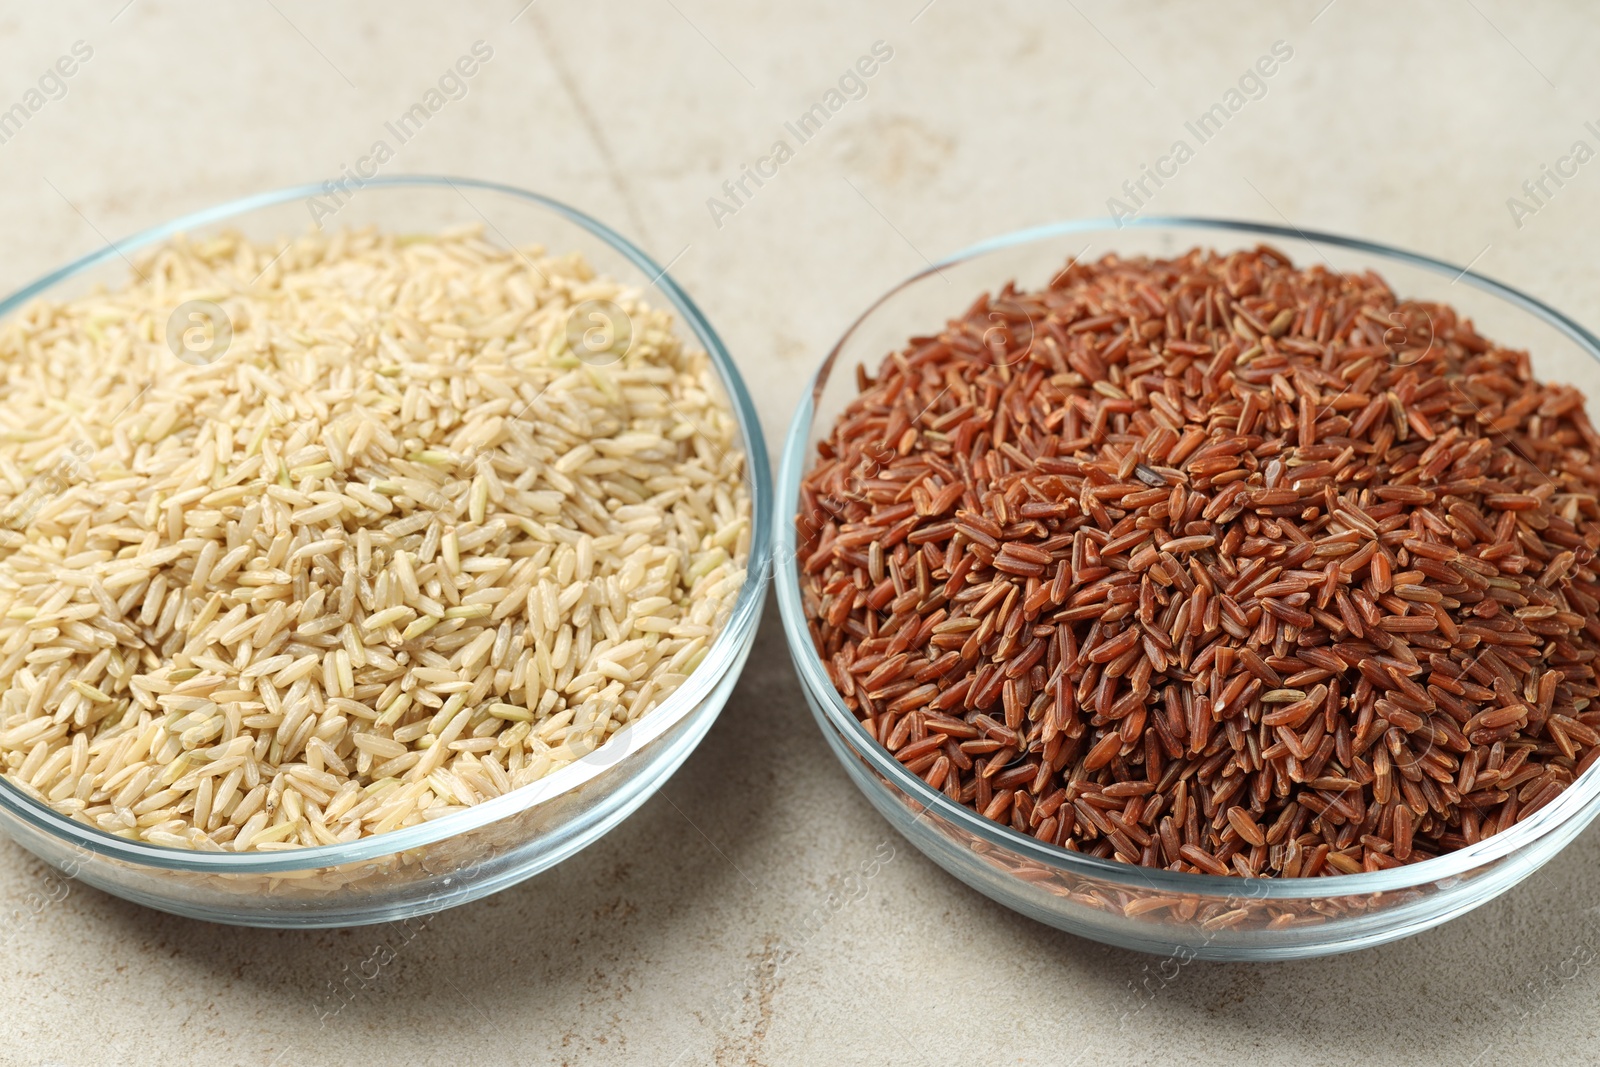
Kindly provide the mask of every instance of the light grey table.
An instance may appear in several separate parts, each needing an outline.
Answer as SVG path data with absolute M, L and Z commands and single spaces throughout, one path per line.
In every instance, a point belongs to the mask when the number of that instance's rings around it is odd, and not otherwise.
M 1585 4 L 1411 3 L 1398 15 L 1377 0 L 1199 6 L 958 0 L 752 5 L 726 0 L 511 0 L 456 10 L 416 3 L 337 7 L 285 0 L 215 7 L 161 0 L 0 9 L 0 110 L 24 103 L 27 121 L 0 125 L 1 290 L 140 227 L 252 191 L 338 175 L 481 39 L 493 57 L 388 163 L 385 173 L 445 171 L 536 188 L 608 219 L 672 269 L 706 309 L 744 368 L 775 446 L 804 380 L 835 337 L 876 294 L 926 263 L 983 237 L 1048 220 L 1128 210 L 1234 216 L 1376 238 L 1474 266 L 1600 326 L 1594 241 L 1600 161 L 1533 201 L 1522 188 L 1583 140 L 1596 149 L 1598 24 Z M 1351 956 L 1273 966 L 1193 964 L 1146 987 L 1151 960 L 1061 934 L 1011 914 L 953 881 L 894 836 L 834 765 L 804 706 L 771 613 L 737 694 L 701 749 L 659 795 L 606 839 L 559 868 L 414 931 L 262 932 L 211 926 L 158 914 L 55 879 L 19 848 L 0 844 L 0 912 L 24 914 L 0 934 L 0 1063 L 15 1064 L 643 1063 L 647 1064 L 1586 1063 L 1597 1057 L 1600 838 L 1591 833 L 1510 895 L 1427 935 Z M 786 130 L 880 41 L 892 54 L 805 142 Z M 1203 141 L 1188 129 L 1279 41 L 1291 52 Z M 855 903 L 824 907 L 845 876 L 885 844 L 897 850 Z M 1123 188 L 1145 165 L 1172 174 L 1137 205 Z M 93 54 L 58 83 L 38 80 L 80 41 Z M 758 163 L 771 177 L 734 202 L 722 187 Z M 329 985 L 356 971 L 377 975 L 349 1002 L 329 997 Z

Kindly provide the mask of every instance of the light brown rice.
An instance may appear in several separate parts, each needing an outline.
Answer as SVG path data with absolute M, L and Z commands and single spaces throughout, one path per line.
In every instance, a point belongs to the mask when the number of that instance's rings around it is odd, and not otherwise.
M 187 849 L 259 850 L 341 842 L 414 824 L 523 786 L 585 755 L 668 697 L 700 662 L 741 588 L 750 535 L 750 503 L 737 427 L 708 356 L 675 337 L 670 316 L 570 257 L 504 250 L 465 229 L 434 237 L 399 237 L 364 231 L 301 238 L 283 252 L 230 235 L 162 247 L 138 263 L 139 279 L 120 292 L 36 303 L 0 328 L 0 768 L 9 780 L 64 814 L 119 835 Z M 208 367 L 179 363 L 165 342 L 172 309 L 196 299 L 222 306 L 234 330 L 227 352 Z M 578 359 L 568 335 L 571 310 L 585 301 L 610 301 L 631 324 L 604 359 Z

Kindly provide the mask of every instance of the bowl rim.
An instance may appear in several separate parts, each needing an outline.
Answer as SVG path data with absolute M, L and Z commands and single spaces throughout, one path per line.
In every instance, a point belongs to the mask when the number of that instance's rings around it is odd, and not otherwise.
M 589 232 L 638 268 L 649 281 L 642 288 L 657 287 L 710 358 L 740 428 L 752 501 L 751 544 L 745 579 L 728 617 L 700 664 L 680 687 L 649 714 L 624 727 L 595 751 L 543 778 L 479 804 L 411 826 L 342 843 L 258 852 L 215 852 L 183 849 L 128 839 L 61 815 L 0 775 L 0 810 L 20 818 L 34 829 L 99 855 L 145 867 L 229 875 L 272 874 L 350 865 L 420 848 L 517 814 L 577 788 L 667 732 L 697 708 L 739 656 L 759 621 L 771 559 L 773 492 L 770 464 L 758 412 L 735 362 L 707 317 L 662 265 L 608 225 L 582 211 L 546 195 L 492 181 L 432 174 L 403 174 L 364 179 L 357 188 L 357 196 L 377 190 L 430 190 L 457 195 L 492 228 L 497 228 L 462 189 L 495 194 L 539 207 Z M 143 230 L 40 276 L 0 301 L 0 320 L 54 287 L 108 261 L 193 230 L 299 200 L 328 195 L 325 184 L 303 184 L 261 192 L 208 207 Z
M 800 598 L 794 518 L 798 507 L 800 478 L 811 460 L 810 434 L 821 394 L 837 359 L 856 331 L 894 296 L 943 270 L 994 253 L 1065 236 L 1128 229 L 1239 233 L 1346 249 L 1450 277 L 1510 303 L 1561 332 L 1600 363 L 1600 338 L 1571 318 L 1531 296 L 1481 274 L 1437 258 L 1364 239 L 1265 223 L 1199 216 L 1153 216 L 1128 220 L 1093 218 L 1067 220 L 1027 228 L 980 241 L 915 272 L 872 302 L 847 328 L 816 370 L 794 413 L 779 460 L 775 514 L 773 576 L 784 632 L 801 682 L 821 716 L 868 767 L 926 814 L 931 812 L 988 845 L 1070 875 L 1090 877 L 1138 890 L 1221 898 L 1306 899 L 1360 895 L 1410 889 L 1460 876 L 1518 851 L 1575 818 L 1592 819 L 1600 810 L 1600 763 L 1595 764 L 1545 807 L 1507 830 L 1441 856 L 1380 871 L 1309 878 L 1251 878 L 1171 871 L 1095 857 L 1038 841 L 958 804 L 910 772 L 865 732 L 838 695 L 811 640 Z

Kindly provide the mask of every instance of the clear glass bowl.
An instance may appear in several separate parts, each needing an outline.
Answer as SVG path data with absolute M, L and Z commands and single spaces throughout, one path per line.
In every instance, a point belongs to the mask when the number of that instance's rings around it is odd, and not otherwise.
M 1285 959 L 1338 953 L 1401 938 L 1459 916 L 1510 888 L 1542 866 L 1600 813 L 1600 764 L 1588 771 L 1554 801 L 1508 831 L 1441 857 L 1385 871 L 1309 879 L 1243 879 L 1149 869 L 1048 846 L 956 804 L 912 774 L 864 732 L 835 690 L 808 634 L 797 577 L 795 519 L 801 477 L 814 461 L 816 443 L 855 394 L 854 368 L 859 362 L 874 371 L 883 357 L 962 313 L 978 295 L 1015 280 L 1022 289 L 1042 286 L 1071 259 L 1107 253 L 1172 255 L 1197 245 L 1227 251 L 1269 242 L 1305 266 L 1323 261 L 1340 271 L 1376 270 L 1400 296 L 1451 304 L 1473 319 L 1484 337 L 1527 350 L 1541 379 L 1574 383 L 1591 396 L 1600 396 L 1600 340 L 1571 319 L 1508 287 L 1438 260 L 1348 238 L 1265 225 L 1187 218 L 1150 218 L 1118 226 L 1102 220 L 1061 223 L 1004 236 L 978 245 L 916 275 L 880 298 L 849 328 L 822 365 L 794 416 L 780 463 L 774 551 L 775 584 L 788 643 L 809 704 L 832 749 L 856 785 L 901 834 L 946 870 L 976 890 L 1036 920 L 1092 939 L 1180 959 Z
M 442 177 L 396 177 L 370 180 L 352 195 L 333 199 L 323 187 L 309 186 L 265 193 L 177 219 L 71 263 L 0 302 L 0 320 L 37 297 L 66 298 L 124 281 L 131 252 L 181 233 L 197 238 L 232 229 L 256 240 L 277 241 L 302 234 L 320 214 L 325 229 L 374 225 L 388 232 L 425 233 L 482 224 L 486 239 L 508 246 L 542 245 L 553 254 L 580 251 L 595 269 L 635 289 L 654 306 L 674 312 L 680 337 L 708 352 L 739 422 L 752 500 L 753 531 L 748 576 L 722 632 L 686 683 L 661 705 L 586 757 L 536 782 L 474 807 L 408 828 L 339 845 L 259 853 L 188 852 L 122 839 L 58 815 L 0 778 L 0 831 L 69 875 L 109 893 L 166 911 L 224 923 L 282 927 L 344 926 L 393 921 L 465 903 L 516 883 L 569 857 L 610 830 L 660 787 L 702 739 L 731 694 L 755 636 L 765 597 L 772 501 L 769 461 L 755 408 L 727 349 L 697 306 L 652 259 L 602 223 L 549 198 L 502 185 Z M 312 205 L 339 207 L 332 218 Z

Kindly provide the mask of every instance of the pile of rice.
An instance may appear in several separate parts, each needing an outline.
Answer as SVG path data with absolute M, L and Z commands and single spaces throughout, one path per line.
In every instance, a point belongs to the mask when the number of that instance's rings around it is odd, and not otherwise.
M 232 235 L 165 246 L 135 265 L 139 277 L 122 291 L 34 305 L 0 327 L 0 773 L 59 812 L 117 835 L 175 847 L 245 851 L 336 843 L 412 825 L 524 786 L 584 756 L 669 696 L 702 660 L 744 582 L 751 511 L 737 426 L 708 357 L 673 336 L 671 316 L 591 271 L 579 258 L 503 249 L 466 230 L 419 238 L 360 231 L 301 238 L 282 251 Z M 232 340 L 209 366 L 179 361 L 166 338 L 175 308 L 206 300 L 225 310 Z M 605 300 L 628 316 L 597 357 L 574 307 Z

